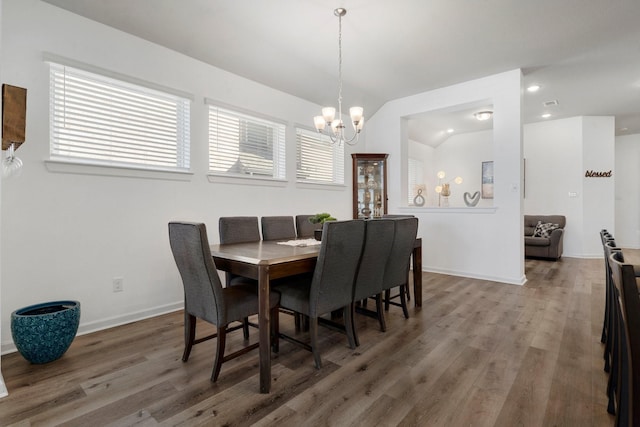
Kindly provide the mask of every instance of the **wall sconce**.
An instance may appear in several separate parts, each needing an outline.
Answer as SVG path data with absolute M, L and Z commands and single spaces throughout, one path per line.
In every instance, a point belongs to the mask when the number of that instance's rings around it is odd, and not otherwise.
M 453 179 L 446 182 L 443 182 L 446 176 L 445 171 L 439 171 L 437 174 L 438 180 L 438 184 L 435 188 L 436 193 L 438 193 L 438 207 L 449 207 L 449 197 L 451 194 L 450 183 L 453 182 L 456 184 L 461 184 L 463 181 L 462 177 L 458 176 Z
M 17 176 L 21 173 L 23 164 L 21 160 L 15 156 L 15 152 L 25 140 L 26 109 L 27 93 L 27 89 L 13 86 L 6 84 L 2 84 L 2 150 L 6 153 L 1 163 L 1 172 L 3 177 L 8 178 L 13 176 Z

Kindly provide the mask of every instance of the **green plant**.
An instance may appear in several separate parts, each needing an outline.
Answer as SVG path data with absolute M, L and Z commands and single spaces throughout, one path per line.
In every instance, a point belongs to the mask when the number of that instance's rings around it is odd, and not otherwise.
M 327 221 L 336 221 L 336 218 L 332 217 L 331 214 L 327 213 L 319 213 L 309 218 L 309 222 L 313 224 L 322 224 Z

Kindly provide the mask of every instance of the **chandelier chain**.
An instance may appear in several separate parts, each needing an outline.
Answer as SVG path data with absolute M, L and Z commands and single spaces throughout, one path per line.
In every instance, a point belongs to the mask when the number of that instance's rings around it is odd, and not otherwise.
M 339 37 L 338 35 L 339 55 L 338 62 L 339 68 L 339 82 L 338 105 L 339 113 L 338 118 L 341 119 L 342 117 L 342 85 L 343 87 L 342 78 L 342 14 L 339 17 Z

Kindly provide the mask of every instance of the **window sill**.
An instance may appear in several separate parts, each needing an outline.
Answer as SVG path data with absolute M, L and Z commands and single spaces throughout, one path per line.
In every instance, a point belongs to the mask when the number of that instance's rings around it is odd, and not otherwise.
M 337 191 L 344 191 L 347 187 L 346 185 L 342 184 L 327 183 L 305 182 L 296 182 L 296 187 L 302 189 L 322 190 Z
M 189 172 L 162 170 L 158 170 L 130 167 L 117 166 L 82 163 L 50 159 L 44 161 L 46 167 L 49 172 L 88 175 L 123 177 L 180 181 L 189 181 L 193 178 L 193 173 Z
M 236 184 L 240 185 L 263 186 L 282 187 L 286 187 L 289 182 L 285 180 L 272 178 L 251 176 L 235 176 L 219 174 L 208 173 L 207 178 L 210 183 Z
M 399 207 L 399 212 L 403 214 L 430 213 L 445 213 L 452 214 L 450 213 L 471 214 L 493 214 L 497 211 L 498 207 L 427 207 Z

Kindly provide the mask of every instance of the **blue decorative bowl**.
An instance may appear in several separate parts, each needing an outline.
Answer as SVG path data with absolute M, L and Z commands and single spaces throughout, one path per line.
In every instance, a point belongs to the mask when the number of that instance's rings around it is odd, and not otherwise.
M 11 329 L 13 340 L 18 350 L 25 359 L 34 364 L 44 364 L 59 359 L 68 349 L 76 335 L 78 329 L 80 317 L 80 303 L 76 301 L 53 301 L 30 306 L 14 311 L 11 315 Z

